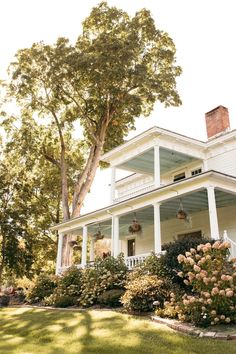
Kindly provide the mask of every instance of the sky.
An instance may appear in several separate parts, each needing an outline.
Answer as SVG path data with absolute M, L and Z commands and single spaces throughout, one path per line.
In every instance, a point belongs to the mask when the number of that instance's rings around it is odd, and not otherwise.
M 155 21 L 157 28 L 166 31 L 174 41 L 177 50 L 176 55 L 177 63 L 182 67 L 183 71 L 177 82 L 178 91 L 183 103 L 181 107 L 166 108 L 157 103 L 150 117 L 136 119 L 136 131 L 131 133 L 129 138 L 155 125 L 164 128 L 202 140 L 206 140 L 205 120 L 204 114 L 219 105 L 223 105 L 229 109 L 231 128 L 236 129 L 236 41 L 235 0 L 118 0 L 107 0 L 108 4 L 122 9 L 133 15 L 142 8 L 149 9 Z M 49 44 L 53 44 L 59 36 L 67 37 L 73 43 L 81 31 L 81 23 L 89 14 L 92 7 L 97 5 L 100 1 L 90 0 L 2 0 L 0 4 L 0 78 L 5 80 L 7 68 L 10 62 L 14 60 L 14 55 L 18 49 L 29 47 L 35 42 L 42 41 Z M 110 181 L 109 171 L 98 172 L 92 189 L 85 202 L 84 212 L 96 209 L 109 203 L 109 190 L 108 185 Z

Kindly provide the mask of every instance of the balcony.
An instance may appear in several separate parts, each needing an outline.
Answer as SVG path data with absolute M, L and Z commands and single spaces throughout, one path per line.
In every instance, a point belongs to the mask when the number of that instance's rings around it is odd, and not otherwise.
M 154 180 L 152 176 L 138 176 L 133 177 L 133 175 L 124 179 L 125 181 L 122 185 L 118 182 L 116 186 L 117 188 L 117 196 L 114 200 L 114 202 L 119 202 L 126 199 L 149 191 L 153 189 L 154 189 Z

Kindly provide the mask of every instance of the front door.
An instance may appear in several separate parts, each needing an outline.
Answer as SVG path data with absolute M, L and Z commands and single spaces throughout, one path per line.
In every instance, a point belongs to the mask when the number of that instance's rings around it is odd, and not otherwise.
M 135 239 L 128 239 L 128 243 L 127 244 L 128 248 L 128 252 L 126 253 L 128 253 L 128 257 L 136 255 L 135 254 Z

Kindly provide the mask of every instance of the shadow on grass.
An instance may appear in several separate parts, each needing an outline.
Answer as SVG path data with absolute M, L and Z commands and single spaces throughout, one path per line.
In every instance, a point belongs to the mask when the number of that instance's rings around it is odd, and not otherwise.
M 202 339 L 185 336 L 156 325 L 142 319 L 136 318 L 110 311 L 85 311 L 81 312 L 69 311 L 59 311 L 36 309 L 9 308 L 0 310 L 0 353 L 21 353 L 34 354 L 38 353 L 57 354 L 94 354 L 104 353 L 115 354 L 160 354 L 205 354 L 209 353 L 220 354 L 224 353 L 231 354 L 236 354 L 236 343 Z

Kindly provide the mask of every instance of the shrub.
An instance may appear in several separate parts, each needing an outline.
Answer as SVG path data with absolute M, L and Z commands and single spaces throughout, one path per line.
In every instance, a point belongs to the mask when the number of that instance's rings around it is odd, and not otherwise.
M 144 274 L 149 274 L 156 275 L 159 277 L 163 277 L 163 278 L 169 275 L 169 272 L 167 267 L 164 261 L 164 256 L 162 255 L 157 255 L 154 253 L 153 253 L 149 256 L 148 256 L 140 267 L 140 272 Z
M 123 289 L 109 289 L 111 290 L 107 290 L 100 295 L 99 295 L 98 299 L 98 303 L 109 307 L 117 307 L 121 306 L 121 296 L 124 295 L 125 290 Z
M 180 299 L 173 295 L 169 302 L 165 302 L 165 306 L 164 310 L 158 310 L 157 313 L 163 315 L 168 315 L 171 317 L 177 317 L 181 320 L 189 321 L 195 324 L 204 326 L 222 323 L 236 323 L 236 267 L 232 261 L 228 261 L 228 257 L 230 244 L 225 241 L 223 242 L 217 241 L 212 244 L 210 243 L 198 245 L 197 248 L 191 248 L 185 255 L 179 254 L 178 259 L 179 263 L 182 264 L 183 271 L 177 273 L 183 280 L 186 285 L 191 285 L 193 292 L 190 294 L 185 293 Z
M 112 289 L 123 289 L 125 284 L 126 279 L 126 275 L 128 270 L 124 262 L 124 258 L 121 254 L 119 257 L 115 258 L 111 256 L 104 259 L 97 259 L 94 264 L 94 268 L 87 268 L 83 270 L 83 276 L 81 290 L 81 295 L 79 300 L 79 304 L 85 307 L 90 306 L 97 303 L 99 295 L 101 295 L 104 291 Z
M 27 296 L 26 297 L 28 302 L 31 303 L 36 303 L 41 301 L 46 297 L 50 296 L 53 292 L 57 285 L 57 277 L 56 277 L 52 275 L 43 274 L 39 275 L 35 282 L 34 286 L 27 292 Z
M 72 306 L 76 304 L 81 293 L 82 277 L 83 271 L 72 265 L 58 280 L 57 285 L 53 292 L 50 296 L 45 297 L 43 301 L 44 305 L 49 305 L 57 307 L 65 307 Z
M 167 244 L 163 245 L 162 249 L 167 252 L 161 257 L 160 261 L 163 266 L 165 275 L 169 277 L 173 282 L 178 284 L 185 288 L 186 288 L 186 284 L 184 284 L 182 279 L 176 274 L 184 269 L 181 263 L 179 263 L 177 258 L 179 254 L 182 254 L 190 250 L 190 248 L 196 248 L 200 244 L 209 243 L 209 240 L 201 238 L 201 239 L 194 237 L 189 238 L 182 239 L 180 240 L 176 240 Z M 211 244 L 215 241 L 211 240 Z
M 43 304 L 47 306 L 51 306 L 65 308 L 67 307 L 76 305 L 77 301 L 77 297 L 72 296 L 62 293 L 59 291 L 57 292 L 52 294 L 48 297 L 44 298 L 43 303 Z
M 153 311 L 154 307 L 153 302 L 158 300 L 160 308 L 163 305 L 164 301 L 170 297 L 170 294 L 173 288 L 173 284 L 167 279 L 161 279 L 154 275 L 144 275 L 134 278 L 134 275 L 131 274 L 132 280 L 128 281 L 126 287 L 125 285 L 126 290 L 125 294 L 121 297 L 121 302 L 126 310 L 130 311 L 145 312 Z
M 10 301 L 10 296 L 5 294 L 1 295 L 0 296 L 0 307 L 3 307 L 8 306 L 8 305 Z

